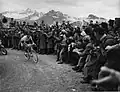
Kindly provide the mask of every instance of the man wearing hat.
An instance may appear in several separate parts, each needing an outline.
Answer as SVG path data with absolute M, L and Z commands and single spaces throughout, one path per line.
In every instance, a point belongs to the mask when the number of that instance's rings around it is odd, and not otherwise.
M 115 21 L 114 30 L 118 35 L 120 38 L 120 18 L 115 18 Z
M 113 31 L 114 25 L 114 20 L 111 20 L 111 19 L 107 22 L 109 23 L 108 28 L 109 31 Z
M 101 60 L 99 60 L 99 66 L 101 64 L 102 67 L 103 65 L 109 68 L 117 70 L 117 71 L 120 70 L 119 65 L 120 65 L 119 60 L 119 58 L 118 60 L 120 53 L 119 55 L 120 48 L 119 50 L 120 46 L 119 45 L 111 50 L 106 51 L 106 49 L 108 49 L 112 46 L 113 46 L 117 43 L 113 36 L 104 34 L 104 29 L 102 33 L 102 29 L 97 29 L 95 30 L 99 32 L 96 32 L 96 37 L 102 39 L 100 40 L 101 42 L 100 41 L 101 46 L 100 44 L 101 50 L 101 52 L 104 57 L 105 54 L 106 60 L 105 58 L 105 62 L 101 62 Z M 100 88 L 103 88 L 105 90 L 115 90 L 113 91 L 117 90 L 118 85 L 117 87 L 117 85 L 112 85 L 112 82 L 111 85 L 107 85 L 101 86 L 99 84 Z M 98 77 L 99 79 L 100 77 L 100 79 L 105 77 L 109 75 L 108 73 L 101 71 L 100 70 Z M 104 28 L 106 27 L 106 23 L 105 26 L 103 22 Z M 101 33 L 101 37 L 99 36 Z

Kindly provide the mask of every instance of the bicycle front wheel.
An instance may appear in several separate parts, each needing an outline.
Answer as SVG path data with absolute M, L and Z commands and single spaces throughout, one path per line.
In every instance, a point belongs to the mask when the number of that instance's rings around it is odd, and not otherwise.
M 32 54 L 32 60 L 36 63 L 38 63 L 38 55 L 37 54 L 33 49 Z
M 26 60 L 29 60 L 30 58 L 30 54 L 29 53 L 25 53 L 24 51 L 24 56 Z

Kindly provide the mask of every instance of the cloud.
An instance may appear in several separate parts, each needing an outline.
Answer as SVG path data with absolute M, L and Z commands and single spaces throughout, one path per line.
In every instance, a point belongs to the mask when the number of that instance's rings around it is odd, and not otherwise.
M 77 7 L 78 6 L 82 6 L 84 3 L 89 2 L 93 2 L 91 3 L 102 1 L 100 0 L 42 0 L 43 2 L 47 2 L 46 3 L 55 5 L 55 4 L 63 6 L 67 5 L 68 6 L 73 6 Z
M 40 12 L 43 11 L 41 12 L 46 12 L 53 9 L 56 10 L 60 11 L 64 13 L 66 13 L 71 16 L 76 16 L 78 17 L 83 16 L 87 16 L 91 13 L 99 16 L 108 17 L 112 17 L 112 18 L 120 15 L 119 8 L 120 10 L 120 0 L 0 0 L 0 6 L 2 6 L 2 7 L 1 9 L 0 7 L 0 12 L 4 10 L 4 11 L 7 10 L 14 10 L 30 8 L 35 10 L 39 10 Z M 2 5 L 1 4 L 2 2 Z
M 77 6 L 73 7 L 61 8 L 61 12 L 62 11 L 71 15 L 74 16 L 80 17 L 81 16 L 87 17 L 89 14 L 95 14 L 95 15 L 107 18 L 114 18 L 119 16 L 120 14 L 119 10 L 120 9 L 116 8 L 120 6 L 117 4 L 113 7 L 108 6 L 105 4 L 103 4 L 102 0 L 97 1 L 95 3 L 95 0 L 93 4 L 93 2 L 89 2 L 83 3 L 83 6 Z
M 2 10 L 0 11 L 8 11 L 11 10 L 9 11 L 18 10 L 25 8 L 24 6 L 17 4 L 13 2 L 4 0 L 3 2 L 2 0 Z
M 78 0 L 45 0 L 46 3 L 51 4 L 66 5 L 71 5 L 69 6 L 73 5 L 72 6 L 78 5 L 76 4 L 80 1 Z
M 112 7 L 119 6 L 120 4 L 120 0 L 101 0 L 102 4 L 107 5 L 105 6 Z
M 2 9 L 2 5 L 3 5 L 1 0 L 0 3 L 0 12 Z

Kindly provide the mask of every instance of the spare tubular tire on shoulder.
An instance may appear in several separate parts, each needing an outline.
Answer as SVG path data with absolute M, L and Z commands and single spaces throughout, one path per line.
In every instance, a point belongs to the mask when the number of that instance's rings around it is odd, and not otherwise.
M 1 55 L 7 55 L 7 50 L 5 48 L 1 48 Z

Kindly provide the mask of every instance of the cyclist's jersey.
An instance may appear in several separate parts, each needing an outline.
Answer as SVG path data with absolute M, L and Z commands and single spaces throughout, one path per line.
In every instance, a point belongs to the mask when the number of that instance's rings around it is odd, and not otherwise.
M 20 41 L 24 43 L 31 44 L 33 43 L 33 40 L 31 36 L 29 37 L 26 35 L 22 37 Z

